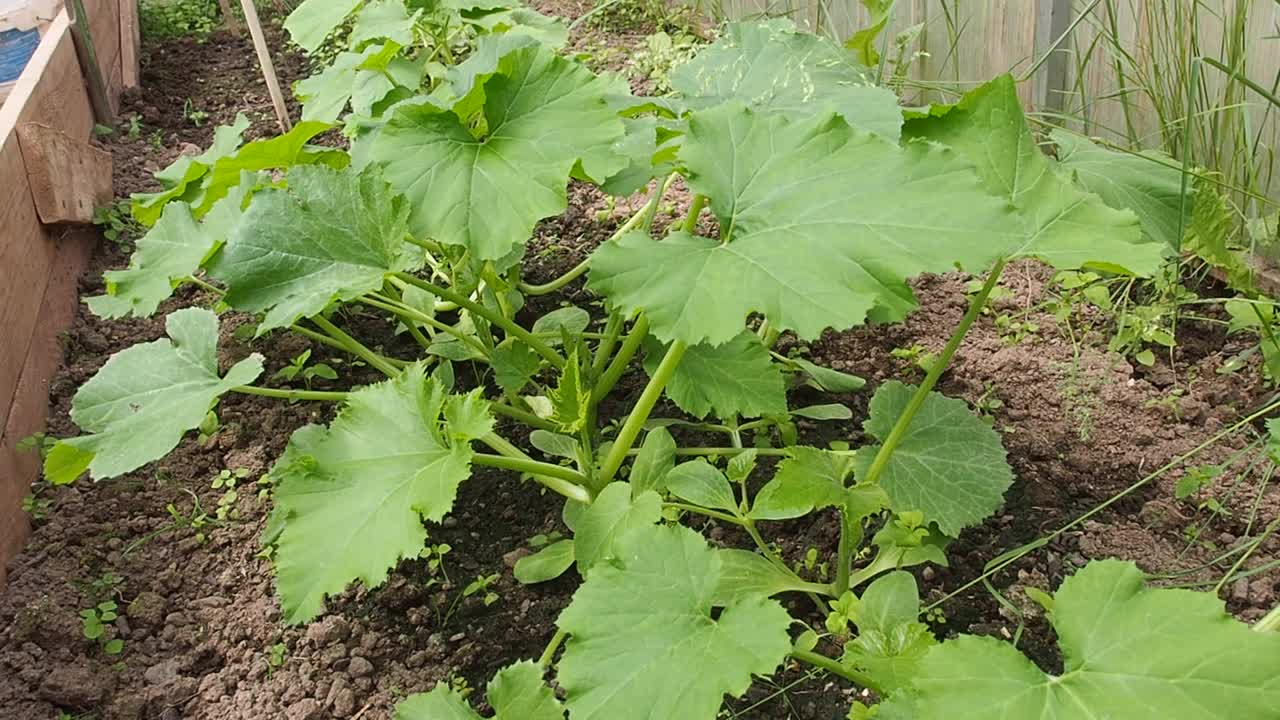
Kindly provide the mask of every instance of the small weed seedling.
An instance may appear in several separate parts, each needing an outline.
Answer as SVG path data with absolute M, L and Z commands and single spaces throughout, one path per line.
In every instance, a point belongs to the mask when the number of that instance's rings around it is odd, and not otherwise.
M 215 513 L 215 517 L 219 520 L 237 519 L 238 515 L 235 505 L 239 498 L 239 493 L 237 486 L 250 476 L 250 472 L 246 469 L 241 468 L 233 471 L 229 469 L 223 469 L 211 482 L 211 488 L 223 490 L 223 494 L 219 497 Z
M 140 114 L 134 113 L 129 118 L 126 133 L 128 140 L 138 140 L 142 135 L 144 128 Z
M 338 379 L 338 374 L 330 365 L 322 362 L 308 365 L 312 351 L 307 349 L 292 359 L 289 365 L 282 368 L 273 375 L 273 379 L 280 379 L 288 383 L 300 377 L 309 390 L 313 380 L 317 378 L 333 381 Z
M 142 236 L 144 228 L 132 218 L 129 201 L 121 200 L 95 210 L 93 220 L 94 224 L 98 226 L 106 239 L 114 243 L 123 244 L 127 239 Z
M 492 586 L 497 583 L 500 578 L 499 574 L 492 574 L 490 575 L 480 575 L 473 581 L 466 586 L 463 591 L 463 597 L 480 596 L 485 607 L 493 605 L 500 599 L 500 595 L 492 589 Z
M 97 642 L 104 653 L 108 655 L 118 655 L 124 650 L 124 641 L 119 638 L 107 639 L 106 634 L 106 629 L 108 625 L 115 622 L 118 617 L 118 604 L 114 601 L 104 601 L 91 608 L 81 610 L 79 614 L 82 624 L 82 631 L 85 638 Z
M 184 105 L 183 113 L 184 117 L 196 127 L 201 127 L 208 118 L 208 113 L 195 107 L 191 99 L 187 99 Z
M 283 666 L 287 658 L 288 650 L 286 643 L 276 643 L 269 647 L 267 653 L 265 660 L 268 678 L 277 670 Z

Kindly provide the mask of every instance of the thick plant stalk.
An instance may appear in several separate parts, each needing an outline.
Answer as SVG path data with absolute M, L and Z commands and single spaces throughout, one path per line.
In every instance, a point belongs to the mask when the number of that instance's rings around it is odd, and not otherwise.
M 934 362 L 929 371 L 879 449 L 865 475 L 858 479 L 862 482 L 875 483 L 883 472 L 897 447 L 932 390 L 953 359 L 967 333 L 986 305 L 992 292 L 998 283 L 1006 261 L 1002 258 L 996 262 L 982 288 L 975 298 L 938 358 Z M 848 530 L 842 514 L 841 537 L 838 553 L 835 593 L 838 597 L 848 590 L 853 547 L 846 539 Z
M 397 273 L 396 276 L 405 282 L 412 284 L 445 300 L 452 302 L 500 327 L 509 334 L 528 344 L 533 350 L 546 359 L 557 369 L 562 369 L 566 361 L 545 343 L 510 319 L 485 307 L 458 293 L 438 286 L 407 273 Z
M 587 482 L 587 477 L 571 469 L 533 460 L 517 447 L 495 433 L 491 433 L 479 440 L 501 455 L 496 456 L 483 454 L 474 454 L 471 463 L 527 473 L 536 481 L 551 490 L 569 499 L 586 504 L 592 501 L 591 493 L 577 481 Z
M 597 479 L 597 485 L 601 487 L 608 485 L 615 476 L 634 444 L 649 416 L 679 364 L 687 348 L 684 342 L 677 340 L 672 342 L 666 354 L 642 393 L 621 429 L 601 467 Z
M 649 323 L 642 314 L 635 322 L 619 351 L 596 384 L 591 401 L 593 406 L 598 405 L 613 388 L 623 375 L 648 333 Z
M 324 317 L 317 315 L 311 320 L 332 337 L 343 345 L 346 350 L 361 357 L 373 366 L 390 377 L 399 376 L 399 369 L 385 358 L 374 352 L 346 333 Z
M 832 673 L 873 691 L 882 693 L 882 689 L 871 677 L 866 674 L 845 666 L 833 659 L 821 654 L 797 648 L 793 648 L 788 655 L 797 660 Z

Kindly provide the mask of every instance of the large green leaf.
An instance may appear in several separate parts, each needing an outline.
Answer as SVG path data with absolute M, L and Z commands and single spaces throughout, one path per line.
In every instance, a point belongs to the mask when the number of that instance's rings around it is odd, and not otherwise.
M 630 532 L 621 542 L 616 566 L 597 565 L 557 622 L 570 635 L 559 668 L 558 682 L 567 692 L 567 703 L 574 720 L 649 720 L 653 719 L 714 720 L 726 692 L 738 697 L 750 686 L 752 674 L 772 674 L 791 647 L 787 631 L 791 619 L 779 604 L 755 594 L 730 603 L 716 618 L 711 615 L 723 559 L 698 534 L 688 528 L 651 526 Z
M 1096 194 L 1111 208 L 1132 210 L 1137 216 L 1148 238 L 1174 248 L 1178 247 L 1180 226 L 1179 217 L 1184 211 L 1181 171 L 1171 157 L 1153 152 L 1132 154 L 1108 150 L 1077 134 L 1057 129 L 1050 132 L 1050 138 L 1058 146 L 1059 167 L 1074 175 L 1077 182 L 1088 191 Z M 1188 198 L 1185 210 L 1190 210 L 1192 203 Z
M 859 602 L 856 621 L 858 636 L 845 645 L 842 663 L 852 666 L 869 675 L 883 692 L 895 692 L 909 685 L 916 675 L 920 662 L 937 643 L 927 626 L 917 621 L 920 611 L 919 591 L 914 576 L 904 571 L 894 571 L 877 578 L 864 592 Z
M 478 84 L 446 111 L 431 104 L 407 104 L 396 111 L 371 141 L 367 158 L 384 166 L 393 188 L 409 198 L 414 232 L 469 249 L 480 259 L 498 259 L 527 241 L 537 221 L 562 212 L 567 205 L 566 186 L 574 166 L 581 161 L 588 175 L 602 180 L 621 168 L 621 157 L 610 163 L 613 144 L 624 135 L 623 124 L 603 99 L 610 86 L 583 67 L 541 46 L 524 46 L 507 52 L 493 67 L 468 68 L 494 62 L 492 56 L 481 51 L 458 67 L 459 73 Z M 468 112 L 478 92 L 484 95 L 480 129 L 473 130 Z
M 825 38 L 797 30 L 790 20 L 779 19 L 760 23 L 732 23 L 726 26 L 720 38 L 689 62 L 674 69 L 671 75 L 672 86 L 698 108 L 733 100 L 743 102 L 760 109 L 774 110 L 802 118 L 837 111 L 850 124 L 868 130 L 894 142 L 898 140 L 903 119 L 897 96 L 890 90 L 875 86 L 868 69 L 858 62 L 854 53 Z
M 463 430 L 481 432 L 493 422 L 478 397 L 468 401 L 450 395 L 416 363 L 394 379 L 355 391 L 329 428 L 309 425 L 293 433 L 284 455 L 270 473 L 277 483 L 276 510 L 287 518 L 277 544 L 275 563 L 284 616 L 288 623 L 304 622 L 321 612 L 325 596 L 340 592 L 356 579 L 368 587 L 380 585 L 400 558 L 417 556 L 427 536 L 422 520 L 437 522 L 451 509 L 459 484 L 469 476 L 472 452 Z
M 285 20 L 284 27 L 289 33 L 294 43 L 308 52 L 314 52 L 321 46 L 328 35 L 336 29 L 359 4 L 361 0 L 303 0 Z
M 885 720 L 1024 720 L 1028 718 L 1060 718 L 1144 720 L 1271 720 L 1280 708 L 1280 634 L 1256 632 L 1225 614 L 1222 602 L 1211 593 L 1145 588 L 1143 573 L 1130 563 L 1111 560 L 1093 562 L 1064 583 L 1055 595 L 1051 617 L 1063 652 L 1065 672 L 1059 676 L 1047 675 L 1011 645 L 993 638 L 965 636 L 945 642 L 927 654 L 916 675 L 913 694 L 884 707 Z
M 523 661 L 500 670 L 488 685 L 487 700 L 494 710 L 493 720 L 564 720 L 564 711 L 554 693 L 542 680 L 543 669 L 535 662 Z M 397 706 L 394 720 L 481 720 L 481 716 L 468 705 L 465 695 L 457 693 L 448 682 L 439 682 L 431 692 L 411 696 Z
M 879 478 L 879 483 L 887 493 L 894 512 L 923 511 L 926 521 L 935 521 L 943 532 L 954 537 L 964 528 L 984 520 L 1000 507 L 1004 493 L 1012 483 L 1013 473 L 1006 460 L 1006 453 L 999 436 L 990 426 L 974 415 L 963 401 L 931 392 L 902 437 Z M 880 386 L 871 401 L 869 419 L 863 424 L 867 433 L 882 441 L 887 437 L 914 394 L 916 388 L 892 381 Z M 861 448 L 857 455 L 858 477 L 865 475 L 880 445 Z
M 210 268 L 213 275 L 227 284 L 226 303 L 246 311 L 267 311 L 258 333 L 290 325 L 301 317 L 308 317 L 323 311 L 334 299 L 349 300 L 382 287 L 385 274 L 421 267 L 423 254 L 404 240 L 408 207 L 389 191 L 375 172 L 336 171 L 323 167 L 299 167 L 290 172 L 288 189 L 261 191 L 243 217 L 239 228 Z
M 253 382 L 263 370 L 262 357 L 256 354 L 237 363 L 224 376 L 219 376 L 217 355 L 218 319 L 212 312 L 202 309 L 181 309 L 166 318 L 167 339 L 136 345 L 112 356 L 96 375 L 82 386 L 73 399 L 71 417 L 88 434 L 60 441 L 45 461 L 46 479 L 56 484 L 70 483 L 87 469 L 95 480 L 119 476 L 163 457 L 173 450 L 186 432 L 199 426 L 218 398 L 235 387 Z
M 645 310 L 654 334 L 663 339 L 718 345 L 738 337 L 748 313 L 763 313 L 773 328 L 794 330 L 803 339 L 815 338 L 827 327 L 843 329 L 863 322 L 872 310 L 878 319 L 902 318 L 914 305 L 904 279 L 925 272 L 942 272 L 957 266 L 985 268 L 1021 234 L 1017 218 L 1005 202 L 987 192 L 969 164 L 948 150 L 917 143 L 904 149 L 831 116 L 796 121 L 730 104 L 692 115 L 682 152 L 694 191 L 708 196 L 720 223 L 723 241 L 679 233 L 659 242 L 639 232 L 604 245 L 593 254 L 590 287 L 609 296 L 616 307 L 628 312 Z
M 1004 249 L 1009 257 L 1037 257 L 1062 269 L 1089 265 L 1150 275 L 1162 265 L 1164 247 L 1144 240 L 1138 218 L 1131 211 L 1111 209 L 1097 196 L 1081 190 L 1057 173 L 1035 142 L 1025 119 L 1012 77 L 1004 75 L 966 94 L 956 106 L 934 107 L 929 116 L 908 122 L 903 131 L 905 137 L 926 139 L 951 147 L 975 164 L 989 191 L 1006 199 L 1020 210 L 1024 236 Z
M 722 419 L 735 416 L 754 417 L 770 414 L 782 414 L 787 412 L 786 385 L 780 368 L 772 362 L 768 350 L 753 331 L 745 331 L 728 343 L 718 346 L 702 344 L 688 348 L 666 388 L 666 393 L 682 410 L 700 419 L 711 413 Z M 644 367 L 651 376 L 655 372 L 667 350 L 662 344 L 651 337 L 646 340 Z

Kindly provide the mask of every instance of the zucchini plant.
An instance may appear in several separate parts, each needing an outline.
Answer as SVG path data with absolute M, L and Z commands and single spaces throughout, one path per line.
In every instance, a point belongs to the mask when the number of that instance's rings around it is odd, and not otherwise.
M 1158 270 L 1167 248 L 1145 235 L 1138 217 L 1082 189 L 1038 149 L 1007 75 L 974 90 L 956 104 L 906 112 L 848 50 L 778 22 L 730 25 L 721 39 L 672 75 L 674 97 L 634 99 L 617 79 L 597 76 L 529 35 L 491 34 L 430 85 L 361 120 L 349 152 L 307 144 L 339 119 L 308 120 L 281 137 L 241 144 L 244 122 L 220 130 L 211 149 L 161 172 L 162 192 L 134 200 L 138 220 L 153 225 L 126 270 L 108 272 L 107 294 L 87 301 L 103 317 L 150 316 L 179 283 L 197 283 L 214 305 L 170 313 L 166 338 L 119 352 L 76 394 L 72 416 L 86 434 L 58 441 L 44 467 L 51 482 L 113 478 L 164 457 L 230 392 L 339 405 L 333 422 L 297 430 L 271 471 L 276 487 L 268 534 L 285 621 L 305 623 L 354 581 L 375 588 L 402 559 L 419 556 L 431 524 L 452 511 L 458 488 L 481 468 L 512 473 L 562 497 L 569 534 L 515 566 L 518 579 L 536 583 L 573 570 L 584 578 L 542 657 L 510 666 L 492 681 L 488 699 L 500 718 L 715 718 L 723 701 L 791 658 L 848 678 L 886 697 L 882 717 L 950 717 L 953 694 L 963 717 L 1027 717 L 1025 707 L 1053 707 L 1065 717 L 1137 716 L 1125 708 L 1162 707 L 1174 718 L 1173 695 L 1208 713 L 1231 699 L 1247 718 L 1280 705 L 1280 637 L 1242 631 L 1209 597 L 1145 590 L 1136 569 L 1111 562 L 1089 567 L 1060 590 L 1053 612 L 1072 672 L 1050 679 L 1009 648 L 974 638 L 938 643 L 920 621 L 916 580 L 902 568 L 945 561 L 947 543 L 997 510 L 1014 477 L 998 435 L 963 403 L 933 391 L 1011 260 L 1036 257 L 1063 269 L 1145 274 Z M 841 393 L 861 388 L 861 379 L 772 351 L 782 332 L 810 341 L 829 329 L 899 321 L 915 308 L 909 278 L 958 268 L 986 275 L 981 289 L 919 386 L 884 382 L 871 397 L 865 445 L 851 449 L 799 445 L 793 417 L 849 420 L 842 406 L 790 407 L 787 386 L 801 382 Z M 356 357 L 386 380 L 341 392 L 267 387 L 257 354 L 224 368 L 218 361 L 219 312 L 252 313 L 259 337 L 291 331 Z M 519 264 L 536 222 L 564 211 L 571 178 L 626 195 L 647 187 L 647 201 L 586 262 L 545 286 L 525 283 Z M 822 511 L 840 518 L 834 577 L 819 583 L 799 577 L 764 537 L 772 524 Z M 404 330 L 421 350 L 411 357 L 372 348 L 342 327 L 355 305 Z M 527 322 L 525 297 L 553 293 L 581 276 L 606 305 L 601 316 L 567 307 Z M 476 717 L 463 698 L 443 686 L 400 705 L 403 720 Z M 654 213 L 678 177 L 695 193 L 685 221 L 657 238 Z M 716 549 L 680 520 L 697 515 L 741 529 L 755 549 Z M 773 596 L 804 593 L 829 616 L 822 630 L 791 634 L 796 621 Z M 1257 655 L 1255 670 L 1226 674 L 1226 646 Z M 329 27 L 360 4 L 309 1 L 298 12 L 324 7 Z M 649 378 L 637 397 L 619 390 L 619 379 L 639 364 Z M 724 437 L 723 446 L 682 446 L 687 429 Z M 623 419 L 604 416 L 605 400 L 620 394 L 630 409 Z M 474 368 L 481 382 L 460 390 L 458 363 Z M 542 680 L 555 658 L 563 703 Z M 1192 642 L 1157 632 L 1156 616 L 1175 624 Z M 703 208 L 709 208 L 719 232 L 698 234 Z M 663 396 L 686 414 L 654 417 Z

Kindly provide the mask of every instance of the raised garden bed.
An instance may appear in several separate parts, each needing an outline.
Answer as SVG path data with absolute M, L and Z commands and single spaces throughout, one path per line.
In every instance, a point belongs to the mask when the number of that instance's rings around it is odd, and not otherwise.
M 557 659 L 556 621 L 585 585 L 574 569 L 546 582 L 522 585 L 513 575 L 546 541 L 570 534 L 562 519 L 564 499 L 516 473 L 478 464 L 438 522 L 431 522 L 421 556 L 394 563 L 385 583 L 352 584 L 319 607 L 302 608 L 295 595 L 280 602 L 273 568 L 294 562 L 287 547 L 263 553 L 270 510 L 297 479 L 285 466 L 259 484 L 304 424 L 341 426 L 336 403 L 313 401 L 387 379 L 376 367 L 313 337 L 279 332 L 254 340 L 259 314 L 233 309 L 222 312 L 216 335 L 219 373 L 262 355 L 258 385 L 294 395 L 293 400 L 230 392 L 217 403 L 217 419 L 186 435 L 173 452 L 112 479 L 38 489 L 26 504 L 36 526 L 31 542 L 8 566 L 8 586 L 0 600 L 0 717 L 197 718 L 392 718 L 397 704 L 413 693 L 449 688 L 479 708 L 496 697 L 482 690 L 497 671 L 519 660 Z M 924 605 L 939 603 L 926 628 L 940 639 L 968 633 L 1011 640 L 1046 672 L 1061 672 L 1063 659 L 1034 589 L 1051 592 L 1094 559 L 1133 560 L 1161 584 L 1216 585 L 1236 619 L 1255 623 L 1277 604 L 1279 541 L 1265 532 L 1280 511 L 1258 422 L 1223 433 L 1273 400 L 1257 353 L 1237 360 L 1258 339 L 1228 332 L 1218 309 L 1176 323 L 1177 345 L 1152 354 L 1150 365 L 1108 349 L 1116 317 L 1073 296 L 1052 267 L 1030 258 L 1007 265 L 986 312 L 979 313 L 934 390 L 966 402 L 983 437 L 999 437 L 1015 479 L 992 516 L 963 531 L 945 550 L 948 562 L 910 566 Z M 822 332 L 807 342 L 786 331 L 772 345 L 777 354 L 866 379 L 867 388 L 823 391 L 788 371 L 787 407 L 825 409 L 779 421 L 745 491 L 754 498 L 775 471 L 785 439 L 822 448 L 857 447 L 886 438 L 863 427 L 875 414 L 873 399 L 894 380 L 921 384 L 978 293 L 985 267 L 970 273 L 925 274 L 910 283 L 920 307 L 901 323 Z M 247 41 L 218 32 L 208 42 L 145 43 L 141 89 L 123 98 L 118 132 L 103 141 L 114 157 L 118 197 L 157 190 L 152 173 L 210 146 L 216 128 L 247 114 L 246 143 L 276 134 L 270 102 Z M 184 282 L 152 317 L 103 320 L 82 303 L 62 343 L 67 357 L 49 389 L 49 436 L 68 439 L 83 433 L 70 418 L 74 396 L 116 353 L 166 337 L 165 316 L 186 308 L 215 306 L 219 289 Z M 589 256 L 644 206 L 649 194 L 612 201 L 595 185 L 575 180 L 568 187 L 567 210 L 536 225 L 521 267 L 525 285 L 553 282 Z M 797 654 L 725 701 L 721 717 L 763 719 L 844 717 L 853 702 L 879 698 L 843 675 L 818 672 Z M 836 582 L 841 514 L 830 508 L 765 524 L 767 540 L 786 563 L 814 585 Z M 333 317 L 352 338 L 387 358 L 420 358 L 423 349 L 369 302 L 349 304 Z M 605 334 L 605 312 L 594 276 L 541 295 L 530 293 L 516 320 L 525 327 L 564 305 L 588 310 L 591 333 Z M 569 36 L 569 48 L 590 54 L 593 65 L 624 69 L 648 32 L 582 23 Z M 83 298 L 110 295 L 101 272 L 126 268 L 139 231 L 124 224 L 123 243 L 100 241 L 78 288 Z M 598 424 L 616 434 L 651 380 L 636 361 L 598 409 Z M 651 415 L 682 421 L 669 427 L 683 448 L 725 445 L 726 436 L 663 397 Z M 717 549 L 755 549 L 740 523 L 690 512 L 677 523 L 697 530 Z M 804 593 L 785 593 L 777 606 L 825 635 L 817 649 L 838 655 L 843 639 Z M 694 195 L 679 178 L 656 207 L 655 238 L 684 222 Z M 501 416 L 495 429 L 538 460 L 560 467 L 545 438 L 531 443 L 528 428 Z M 286 85 L 310 73 L 274 23 L 266 28 Z M 455 391 L 497 387 L 482 363 L 454 362 Z M 1000 555 L 1043 537 L 1045 543 L 989 576 L 990 588 L 975 582 Z M 723 208 L 714 204 L 686 226 L 717 238 Z M 538 9 L 573 19 L 591 8 L 559 1 Z M 556 388 L 559 373 L 543 368 L 537 381 Z M 638 94 L 656 81 L 648 74 L 631 79 Z M 671 493 L 669 511 L 697 501 Z M 983 468 L 999 475 L 1002 462 L 986 456 Z M 1202 487 L 1183 493 L 1197 473 L 1207 476 Z M 344 141 L 331 132 L 318 137 L 331 147 Z M 1208 283 L 1197 288 L 1210 297 L 1224 289 Z M 101 620 L 102 634 L 88 639 L 85 630 Z M 33 467 L 39 454 L 13 455 Z M 1253 658 L 1262 668 L 1274 651 Z

